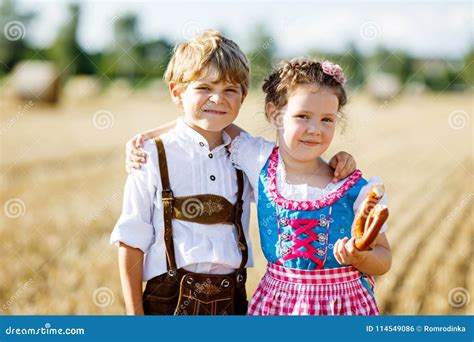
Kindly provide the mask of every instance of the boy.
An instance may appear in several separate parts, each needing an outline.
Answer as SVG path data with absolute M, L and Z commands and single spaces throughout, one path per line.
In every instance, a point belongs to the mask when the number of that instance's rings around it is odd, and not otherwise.
M 119 267 L 127 314 L 211 314 L 246 314 L 247 304 L 245 287 L 247 267 L 254 266 L 249 238 L 249 207 L 252 190 L 242 173 L 233 167 L 226 150 L 232 139 L 224 130 L 236 119 L 249 87 L 249 62 L 236 43 L 213 31 L 207 31 L 177 46 L 165 74 L 172 100 L 185 114 L 176 121 L 176 126 L 154 140 L 147 140 L 143 147 L 146 159 L 141 170 L 132 170 L 125 187 L 123 210 L 111 236 L 111 242 L 119 246 Z M 353 161 L 344 155 L 339 155 L 339 166 Z M 148 282 L 142 296 L 142 279 Z M 160 130 L 154 130 L 155 137 Z

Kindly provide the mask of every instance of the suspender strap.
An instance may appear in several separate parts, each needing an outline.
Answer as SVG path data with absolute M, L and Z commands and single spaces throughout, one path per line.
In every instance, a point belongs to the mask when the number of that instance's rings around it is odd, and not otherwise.
M 158 153 L 159 164 L 162 187 L 163 188 L 162 193 L 163 210 L 164 220 L 164 235 L 167 261 L 168 273 L 172 276 L 176 275 L 177 271 L 177 266 L 175 258 L 172 229 L 173 207 L 173 203 L 174 199 L 172 190 L 171 190 L 168 173 L 168 169 L 166 155 L 162 140 L 158 136 L 155 140 Z
M 162 187 L 163 188 L 162 195 L 164 222 L 164 233 L 168 271 L 169 275 L 173 276 L 177 274 L 177 266 L 175 256 L 172 230 L 173 208 L 175 200 L 170 185 L 169 178 L 166 155 L 162 140 L 158 137 L 155 141 L 158 153 L 159 164 Z M 243 209 L 243 201 L 242 199 L 244 187 L 244 183 L 243 172 L 240 170 L 236 170 L 238 183 L 237 200 L 234 206 L 234 224 L 237 230 L 238 238 L 238 246 L 241 251 L 242 259 L 237 274 L 237 281 L 241 284 L 245 284 L 246 272 L 245 267 L 248 260 L 248 246 L 243 229 L 241 220 Z
M 245 281 L 245 267 L 247 263 L 248 259 L 248 248 L 245 236 L 243 229 L 241 220 L 243 209 L 243 201 L 242 199 L 244 183 L 243 176 L 243 172 L 240 170 L 236 170 L 237 176 L 238 185 L 237 200 L 234 206 L 234 223 L 237 230 L 238 236 L 238 244 L 240 251 L 241 249 L 242 258 L 240 266 L 239 266 L 237 279 L 240 283 Z

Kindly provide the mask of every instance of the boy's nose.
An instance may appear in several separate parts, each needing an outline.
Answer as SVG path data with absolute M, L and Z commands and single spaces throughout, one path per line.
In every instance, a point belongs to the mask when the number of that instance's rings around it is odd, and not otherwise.
M 222 98 L 220 94 L 218 93 L 215 93 L 211 94 L 211 95 L 209 100 L 217 104 L 218 103 L 220 102 Z

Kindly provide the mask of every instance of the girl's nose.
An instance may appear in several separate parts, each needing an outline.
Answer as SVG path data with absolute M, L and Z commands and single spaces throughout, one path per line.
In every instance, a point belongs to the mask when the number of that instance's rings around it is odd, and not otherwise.
M 308 133 L 313 134 L 320 135 L 321 133 L 320 127 L 316 124 L 312 124 L 310 125 L 309 125 L 308 129 Z

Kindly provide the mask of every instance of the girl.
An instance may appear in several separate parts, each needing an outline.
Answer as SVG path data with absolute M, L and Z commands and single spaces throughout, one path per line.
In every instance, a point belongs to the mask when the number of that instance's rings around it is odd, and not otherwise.
M 234 139 L 231 146 L 231 159 L 236 167 L 242 169 L 247 175 L 254 189 L 257 205 L 261 244 L 268 263 L 267 269 L 249 305 L 249 315 L 375 315 L 379 314 L 373 291 L 372 275 L 379 275 L 388 271 L 391 264 L 390 246 L 384 232 L 387 227 L 383 227 L 375 241 L 371 251 L 359 251 L 354 244 L 354 238 L 350 236 L 355 212 L 373 183 L 378 182 L 376 178 L 366 181 L 359 170 L 335 184 L 331 183 L 333 169 L 319 157 L 329 148 L 341 110 L 346 103 L 346 96 L 343 86 L 346 79 L 340 67 L 327 61 L 323 63 L 308 59 L 296 59 L 285 63 L 270 75 L 263 86 L 266 97 L 265 111 L 268 119 L 277 131 L 278 145 L 243 133 Z

